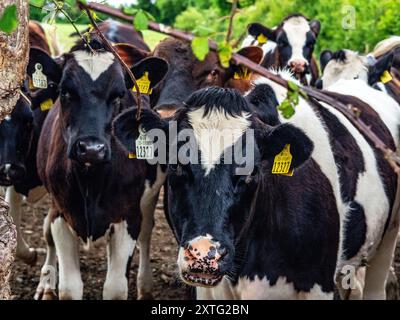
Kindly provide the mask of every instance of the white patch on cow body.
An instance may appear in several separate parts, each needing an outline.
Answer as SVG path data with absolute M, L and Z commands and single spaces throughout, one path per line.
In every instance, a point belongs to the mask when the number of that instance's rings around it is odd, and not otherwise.
M 366 103 L 374 109 L 388 128 L 397 146 L 399 143 L 400 108 L 399 104 L 391 97 L 385 93 L 369 86 L 368 84 L 361 80 L 347 80 L 341 79 L 327 89 L 330 91 L 353 96 L 358 98 Z
M 288 62 L 289 65 L 291 61 L 299 60 L 303 61 L 308 64 L 306 57 L 305 59 L 303 52 L 303 47 L 305 46 L 308 32 L 311 31 L 308 21 L 303 17 L 292 17 L 286 21 L 283 25 L 283 31 L 285 31 L 288 41 L 288 42 L 292 49 L 292 54 Z
M 8 174 L 9 171 L 11 167 L 11 164 L 8 164 L 8 163 L 4 165 L 4 173 Z
M 85 72 L 90 76 L 93 81 L 96 81 L 102 73 L 103 73 L 114 63 L 115 59 L 114 55 L 109 52 L 102 52 L 93 54 L 84 50 L 78 50 L 73 53 L 75 59 L 79 66 L 82 67 Z
M 260 45 L 260 44 L 257 39 L 255 39 L 252 35 L 248 35 L 244 40 L 241 47 L 242 48 L 250 46 L 259 46 L 263 51 L 263 58 L 267 54 L 274 51 L 275 50 L 277 46 L 275 42 L 271 40 L 269 40 L 268 38 L 267 43 L 263 44 Z
M 128 225 L 125 220 L 118 223 L 112 224 L 113 228 L 113 233 L 110 234 L 109 243 L 107 247 L 108 261 L 108 266 L 106 279 L 103 290 L 103 300 L 126 300 L 128 296 L 128 280 L 126 277 L 126 272 L 129 259 L 133 254 L 136 244 L 136 240 L 132 239 L 128 231 Z
M 200 151 L 201 153 L 201 164 L 206 172 L 207 176 L 219 161 L 224 151 L 235 144 L 238 140 L 250 126 L 250 122 L 248 119 L 251 114 L 243 113 L 242 115 L 234 117 L 226 113 L 223 109 L 216 108 L 210 111 L 208 115 L 204 116 L 205 107 L 203 106 L 195 110 L 188 112 L 189 121 L 193 129 L 194 135 Z

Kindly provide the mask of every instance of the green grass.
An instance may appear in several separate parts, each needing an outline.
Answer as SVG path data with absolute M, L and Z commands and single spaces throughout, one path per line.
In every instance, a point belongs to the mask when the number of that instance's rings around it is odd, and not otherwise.
M 75 30 L 72 25 L 68 24 L 57 24 L 57 38 L 61 48 L 62 52 L 68 52 L 75 42 L 77 38 L 69 36 L 76 31 Z M 143 34 L 145 41 L 152 51 L 156 45 L 163 39 L 167 36 L 150 30 L 144 30 Z M 76 25 L 79 31 L 85 30 L 88 27 L 85 25 Z

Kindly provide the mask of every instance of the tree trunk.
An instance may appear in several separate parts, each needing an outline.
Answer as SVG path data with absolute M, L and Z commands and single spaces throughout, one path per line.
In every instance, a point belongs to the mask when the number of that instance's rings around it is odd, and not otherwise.
M 17 8 L 19 25 L 17 29 L 10 35 L 7 34 L 0 31 L 0 117 L 1 122 L 4 118 L 4 117 L 11 113 L 20 96 L 19 89 L 25 77 L 28 59 L 29 47 L 28 34 L 29 36 L 28 25 L 28 19 L 29 7 L 28 0 L 0 0 L 0 14 L 2 15 L 6 7 L 12 4 L 16 4 Z
M 25 77 L 28 58 L 29 47 L 28 36 L 28 19 L 29 7 L 28 0 L 0 0 L 0 16 L 8 5 L 16 4 L 17 7 L 19 26 L 10 36 L 0 31 L 0 121 L 2 121 L 7 115 L 11 113 L 20 96 L 20 88 Z M 10 290 L 8 282 L 14 257 L 14 253 L 16 248 L 16 229 L 11 218 L 8 214 L 8 206 L 2 197 L 0 197 L 0 299 L 10 299 Z

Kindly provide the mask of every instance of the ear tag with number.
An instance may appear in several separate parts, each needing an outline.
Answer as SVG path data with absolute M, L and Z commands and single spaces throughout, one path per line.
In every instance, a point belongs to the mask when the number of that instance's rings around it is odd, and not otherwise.
M 388 70 L 386 70 L 382 75 L 380 79 L 383 84 L 385 84 L 393 80 L 392 76 Z
M 277 155 L 275 157 L 272 170 L 272 174 L 277 174 L 291 176 L 293 175 L 293 170 L 290 170 L 291 165 L 292 161 L 292 156 L 290 152 L 290 144 L 287 144 L 281 152 Z
M 253 73 L 249 72 L 248 68 L 244 67 L 241 67 L 241 71 L 239 72 L 235 72 L 234 75 L 234 79 L 237 80 L 250 80 L 251 76 L 251 74 Z
M 40 107 L 41 111 L 46 111 L 51 109 L 54 103 L 52 99 L 48 99 L 44 101 L 40 104 Z
M 139 127 L 139 136 L 137 140 L 136 141 L 136 158 L 139 159 L 153 159 L 154 157 L 154 148 L 153 141 L 147 137 L 145 130 L 140 126 Z
M 43 66 L 39 63 L 36 63 L 35 66 L 35 71 L 32 75 L 32 82 L 34 87 L 37 88 L 45 89 L 48 87 L 47 78 L 43 73 L 42 70 L 43 70 Z
M 268 40 L 268 39 L 265 35 L 261 33 L 257 38 L 258 43 L 261 44 L 266 44 Z
M 139 90 L 141 94 L 146 94 L 150 95 L 152 92 L 151 86 L 150 88 L 151 83 L 149 79 L 149 73 L 146 71 L 143 76 L 139 79 L 136 80 Z M 137 92 L 135 85 L 132 90 L 133 92 Z

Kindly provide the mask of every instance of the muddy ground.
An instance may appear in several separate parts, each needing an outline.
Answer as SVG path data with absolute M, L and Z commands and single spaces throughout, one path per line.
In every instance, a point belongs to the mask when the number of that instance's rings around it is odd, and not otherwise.
M 161 194 L 156 211 L 156 220 L 152 240 L 151 260 L 153 271 L 154 288 L 153 295 L 155 299 L 184 299 L 188 297 L 186 289 L 178 277 L 176 262 L 177 252 L 177 246 L 164 215 Z M 49 206 L 49 198 L 45 197 L 36 207 L 24 205 L 23 210 L 22 232 L 25 238 L 32 247 L 39 248 L 38 262 L 34 267 L 30 267 L 17 259 L 11 278 L 12 299 L 32 299 L 39 281 L 40 269 L 45 257 L 45 244 L 42 235 L 42 226 L 43 220 Z M 81 268 L 84 285 L 84 299 L 102 299 L 102 288 L 106 273 L 106 252 L 104 244 L 87 252 L 81 248 Z M 398 245 L 394 265 L 398 281 L 395 286 L 391 285 L 390 298 L 400 299 L 400 245 Z M 138 254 L 135 254 L 130 270 L 129 299 L 136 299 L 136 278 L 138 266 Z

